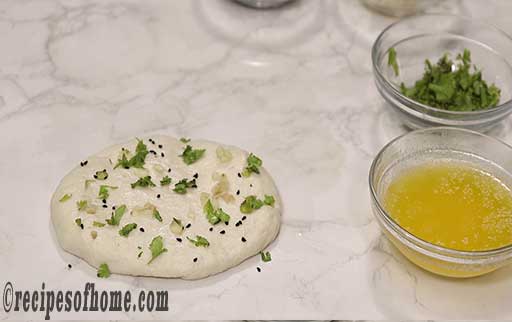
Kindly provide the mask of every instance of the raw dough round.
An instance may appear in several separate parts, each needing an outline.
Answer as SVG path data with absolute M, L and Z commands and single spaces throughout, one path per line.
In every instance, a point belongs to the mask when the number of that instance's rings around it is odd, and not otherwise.
M 110 147 L 88 158 L 86 165 L 75 168 L 62 180 L 51 201 L 52 221 L 60 244 L 65 250 L 82 258 L 95 267 L 105 263 L 109 266 L 111 272 L 129 275 L 197 279 L 221 272 L 237 265 L 249 257 L 257 254 L 276 238 L 280 225 L 281 202 L 276 188 L 270 175 L 261 166 L 260 174 L 252 173 L 248 178 L 240 175 L 247 164 L 248 153 L 238 148 L 200 140 L 185 143 L 169 136 L 156 136 L 142 141 L 151 153 L 146 155 L 144 168 L 114 168 L 123 153 L 122 148 L 127 149 L 133 157 L 138 140 Z M 203 210 L 203 205 L 206 199 L 211 200 L 216 208 L 222 208 L 230 217 L 229 225 L 221 222 L 214 225 L 210 224 Z M 248 195 L 253 195 L 262 201 L 267 194 L 275 198 L 275 205 L 265 205 L 249 214 L 240 213 L 240 205 Z M 204 156 L 188 166 L 180 156 L 188 143 L 195 149 L 206 149 Z M 118 226 L 108 225 L 97 227 L 92 222 L 106 223 L 111 216 L 114 206 L 126 205 L 127 209 Z M 151 259 L 150 243 L 156 236 L 161 236 L 167 252 L 161 254 L 148 264 Z M 186 194 L 179 194 L 173 191 L 176 183 L 185 178 L 192 180 L 197 172 L 197 188 L 188 188 Z M 131 187 L 132 183 L 145 176 L 150 176 L 155 187 Z M 176 234 L 169 229 L 173 218 L 180 219 L 185 228 L 181 234 Z M 106 206 L 98 196 L 101 184 L 116 187 L 110 188 Z M 227 177 L 228 189 L 221 189 L 222 195 L 213 189 L 223 174 Z M 210 245 L 206 247 L 196 247 L 187 237 L 196 240 L 197 235 L 206 238 Z M 119 230 L 128 223 L 136 223 L 137 227 L 126 237 L 120 235 Z M 219 159 L 217 152 L 218 147 L 229 150 L 233 158 L 229 161 Z M 108 172 L 108 178 L 104 180 L 95 179 L 94 174 L 104 169 Z M 167 175 L 172 179 L 172 184 L 161 187 L 160 180 Z M 86 200 L 88 208 L 78 211 L 77 201 Z M 153 216 L 154 208 L 161 214 L 162 223 Z M 60 201 L 65 194 L 72 196 L 67 200 Z M 77 217 L 82 221 L 83 229 L 76 222 Z

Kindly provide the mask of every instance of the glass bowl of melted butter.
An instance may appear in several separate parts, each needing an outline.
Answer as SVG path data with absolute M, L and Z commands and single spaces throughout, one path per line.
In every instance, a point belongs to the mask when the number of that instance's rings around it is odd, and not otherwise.
M 414 131 L 393 140 L 378 153 L 370 169 L 369 182 L 373 211 L 384 233 L 402 254 L 415 264 L 429 271 L 443 276 L 463 278 L 486 274 L 512 262 L 512 147 L 499 140 L 477 132 L 457 128 L 440 127 Z

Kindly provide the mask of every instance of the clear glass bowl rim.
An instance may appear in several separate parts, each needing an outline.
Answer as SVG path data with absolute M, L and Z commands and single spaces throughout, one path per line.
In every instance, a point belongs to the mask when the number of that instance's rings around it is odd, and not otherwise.
M 460 19 L 468 23 L 480 25 L 495 31 L 499 33 L 512 42 L 512 37 L 506 32 L 494 25 L 477 20 L 467 16 L 451 14 L 433 14 L 422 14 L 405 17 L 389 25 L 379 34 L 372 47 L 372 63 L 374 69 L 378 75 L 378 77 L 384 81 L 386 87 L 392 91 L 394 95 L 399 97 L 405 100 L 409 103 L 430 111 L 438 113 L 444 113 L 447 115 L 470 116 L 484 116 L 488 114 L 497 114 L 502 111 L 512 108 L 512 98 L 507 101 L 502 103 L 496 107 L 479 111 L 450 111 L 426 105 L 411 99 L 404 95 L 393 86 L 384 75 L 378 66 L 377 57 L 377 52 L 382 39 L 387 32 L 394 27 L 406 21 L 427 17 L 435 18 L 436 17 Z M 432 33 L 433 36 L 436 33 Z
M 382 157 L 382 156 L 393 144 L 407 136 L 427 132 L 432 132 L 442 130 L 461 132 L 465 132 L 469 134 L 479 136 L 487 140 L 491 140 L 512 151 L 512 146 L 497 138 L 483 134 L 479 132 L 466 129 L 450 127 L 431 127 L 417 130 L 406 133 L 397 137 L 392 140 L 381 149 L 372 162 L 369 172 L 369 184 L 371 197 L 375 206 L 378 208 L 380 217 L 391 226 L 385 229 L 391 228 L 398 236 L 404 238 L 413 245 L 410 245 L 415 248 L 419 247 L 422 252 L 428 252 L 428 255 L 434 257 L 444 257 L 445 260 L 452 260 L 455 258 L 481 259 L 501 255 L 510 255 L 512 252 L 512 244 L 507 245 L 496 249 L 480 251 L 462 251 L 444 247 L 433 244 L 410 233 L 399 225 L 387 212 L 379 200 L 373 181 L 375 174 L 375 170 L 377 163 Z M 431 252 L 433 249 L 436 253 Z

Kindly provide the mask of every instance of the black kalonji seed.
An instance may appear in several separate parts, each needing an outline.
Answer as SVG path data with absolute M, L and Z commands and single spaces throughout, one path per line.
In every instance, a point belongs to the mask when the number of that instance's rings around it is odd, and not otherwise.
M 197 179 L 199 175 L 197 174 L 199 173 L 196 173 L 192 176 L 196 179 Z
M 106 199 L 102 199 L 102 203 L 106 203 L 107 202 Z
M 171 168 L 169 168 L 168 170 L 169 174 L 171 172 Z
M 240 179 L 242 177 L 241 174 L 241 173 L 239 173 L 237 174 Z
M 112 210 L 115 210 L 116 208 L 116 206 L 112 206 Z
M 223 230 L 219 232 L 221 233 L 219 234 L 225 234 L 226 233 L 225 230 Z
M 105 208 L 108 208 L 108 205 L 105 204 L 101 207 Z
M 164 153 L 162 151 L 161 156 L 161 157 L 165 157 Z
M 186 226 L 186 228 L 190 228 L 191 227 L 191 223 L 188 223 Z
M 72 267 L 72 265 L 70 264 L 68 264 L 68 268 L 71 269 Z
M 242 242 L 246 242 L 247 241 L 245 237 L 242 237 L 241 240 Z
M 177 241 L 181 243 L 182 241 L 182 239 L 180 238 L 176 238 Z
M 159 194 L 158 193 L 157 198 L 160 198 L 162 196 Z
M 194 258 L 193 261 L 196 262 L 197 262 L 198 258 Z
M 209 230 L 211 233 L 213 231 L 213 227 L 210 227 Z
M 142 227 L 140 227 L 139 231 L 140 229 L 140 232 L 145 232 L 144 228 Z
M 159 144 L 158 146 L 161 150 L 163 147 L 163 145 Z
M 245 221 L 247 217 L 245 215 L 242 217 L 242 221 Z
M 240 195 L 240 190 L 237 190 L 236 195 Z
M 257 267 L 257 271 L 260 272 L 261 272 L 261 268 L 259 267 Z

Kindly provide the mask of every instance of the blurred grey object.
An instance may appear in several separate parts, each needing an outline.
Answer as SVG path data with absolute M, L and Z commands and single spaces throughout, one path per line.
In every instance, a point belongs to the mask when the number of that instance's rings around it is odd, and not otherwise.
M 253 8 L 262 9 L 266 9 L 279 7 L 287 3 L 296 0 L 233 0 L 235 1 L 249 7 Z

